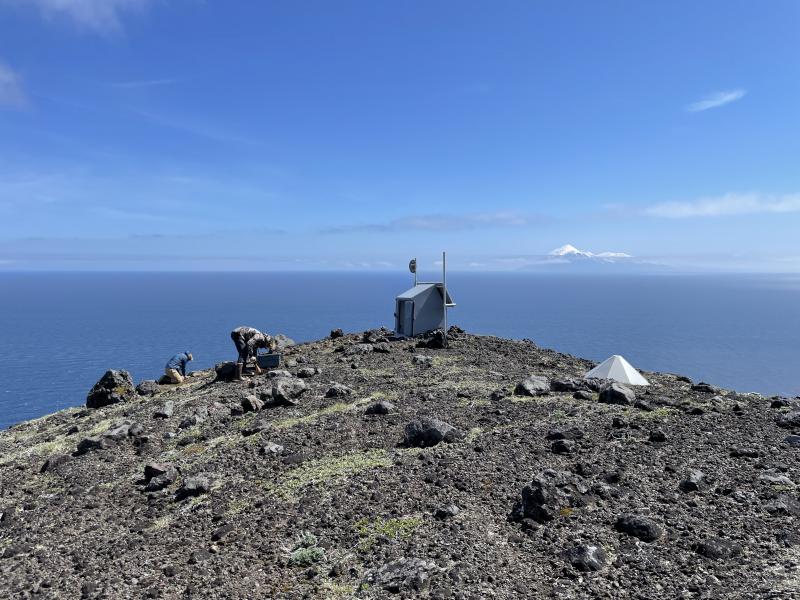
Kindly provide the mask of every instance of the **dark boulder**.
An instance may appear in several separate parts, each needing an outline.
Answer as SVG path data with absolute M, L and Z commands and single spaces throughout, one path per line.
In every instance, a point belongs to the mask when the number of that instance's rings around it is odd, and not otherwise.
M 154 462 L 150 462 L 145 465 L 144 470 L 144 478 L 145 482 L 149 482 L 153 478 L 168 472 L 171 467 L 171 465 Z
M 315 376 L 318 372 L 316 368 L 310 367 L 303 367 L 297 370 L 297 377 L 304 378 L 309 378 Z
M 416 419 L 405 426 L 404 435 L 404 442 L 407 446 L 414 447 L 428 447 L 436 445 L 441 442 L 445 442 L 450 443 L 456 441 L 462 437 L 459 430 L 447 423 L 437 419 L 429 417 L 422 417 Z
M 254 395 L 247 395 L 241 402 L 243 412 L 257 412 L 263 409 L 264 405 L 264 401 Z
M 713 560 L 727 560 L 740 554 L 742 549 L 739 544 L 727 539 L 715 537 L 710 537 L 694 545 L 694 550 L 703 557 Z
M 362 343 L 358 343 L 360 344 L 355 344 L 347 348 L 344 353 L 347 356 L 355 356 L 366 355 L 372 353 L 374 349 L 372 344 Z
M 578 571 L 585 572 L 592 572 L 601 570 L 607 565 L 608 561 L 607 553 L 602 547 L 595 545 L 582 544 L 569 549 L 564 552 L 564 557 L 569 564 Z
M 617 382 L 610 382 L 601 388 L 598 399 L 602 403 L 624 405 L 631 405 L 635 402 L 636 398 L 634 391 L 627 386 Z
M 800 435 L 788 435 L 783 441 L 791 447 L 800 448 Z
M 354 391 L 346 385 L 339 383 L 335 383 L 326 391 L 325 398 L 345 398 L 353 395 Z
M 705 382 L 699 382 L 699 383 L 692 385 L 691 388 L 694 391 L 705 393 L 709 393 L 716 394 L 720 392 L 720 388 L 717 387 Z
M 795 517 L 800 516 L 800 501 L 787 494 L 781 494 L 776 498 L 767 503 L 764 507 L 767 512 L 774 516 L 788 516 Z
M 584 431 L 580 428 L 576 426 L 570 426 L 568 427 L 552 427 L 547 431 L 546 439 L 551 440 L 576 440 L 584 438 Z
M 577 392 L 578 391 L 587 390 L 588 386 L 584 380 L 575 378 L 563 378 L 550 381 L 550 387 L 551 391 L 561 393 Z
M 329 336 L 331 339 L 335 339 L 340 338 L 344 336 L 344 330 L 340 328 L 336 328 L 331 330 Z
M 527 396 L 536 396 L 545 395 L 550 392 L 550 383 L 546 377 L 531 375 L 516 385 L 514 392 L 516 395 Z
M 551 451 L 556 454 L 571 454 L 575 451 L 576 445 L 574 441 L 564 439 L 560 439 L 555 441 L 551 445 Z
M 796 409 L 791 411 L 784 414 L 778 415 L 776 422 L 778 426 L 785 428 L 793 429 L 800 428 L 800 409 Z
M 430 589 L 431 579 L 439 570 L 435 563 L 417 558 L 401 558 L 384 565 L 370 577 L 367 583 L 380 589 L 393 593 L 418 594 Z
M 395 406 L 393 403 L 386 401 L 379 401 L 374 403 L 367 407 L 365 411 L 365 415 L 387 415 L 395 412 Z
M 415 354 L 412 358 L 412 362 L 415 364 L 427 367 L 433 366 L 433 359 L 432 357 L 420 354 Z
M 276 377 L 272 383 L 272 398 L 276 401 L 288 404 L 295 404 L 295 400 L 301 396 L 306 390 L 306 385 L 300 378 L 286 377 Z
M 112 446 L 112 442 L 109 438 L 102 436 L 94 436 L 83 439 L 78 443 L 75 455 L 79 456 L 95 450 L 106 449 Z
M 180 500 L 186 498 L 199 496 L 207 493 L 211 490 L 211 485 L 209 479 L 203 476 L 196 476 L 192 477 L 187 477 L 176 493 L 176 498 Z
M 532 519 L 540 523 L 545 523 L 551 521 L 574 508 L 582 507 L 591 503 L 593 499 L 585 482 L 582 478 L 568 471 L 558 471 L 547 469 L 535 477 L 532 482 L 524 487 L 521 492 L 521 496 L 511 513 L 511 520 Z
M 615 525 L 616 530 L 637 538 L 645 542 L 653 542 L 660 538 L 663 534 L 662 530 L 655 522 L 648 518 L 637 515 L 622 515 L 616 520 Z
M 166 401 L 162 406 L 154 411 L 153 416 L 155 418 L 165 419 L 169 418 L 173 415 L 174 409 L 174 401 Z
M 214 369 L 216 374 L 215 382 L 223 381 L 224 382 L 232 381 L 236 373 L 236 362 L 232 361 L 226 361 L 215 365 Z
M 437 329 L 427 334 L 417 343 L 417 347 L 435 349 L 441 349 L 446 347 L 446 337 L 444 333 L 441 329 Z
M 178 476 L 178 472 L 176 468 L 169 465 L 165 465 L 165 470 L 149 479 L 145 487 L 145 492 L 157 492 L 167 487 L 176 481 Z M 147 475 L 147 466 L 146 468 L 146 477 Z
M 681 491 L 688 493 L 701 491 L 705 486 L 705 476 L 703 472 L 698 470 L 692 470 L 685 479 L 680 482 L 679 487 Z
M 138 395 L 150 397 L 155 396 L 159 392 L 160 388 L 158 383 L 154 380 L 142 380 L 136 387 L 136 391 Z
M 50 472 L 56 470 L 60 466 L 70 461 L 73 458 L 67 454 L 54 454 L 47 459 L 42 466 L 40 470 L 41 474 L 42 473 Z
M 452 503 L 436 509 L 434 513 L 434 517 L 438 520 L 445 520 L 456 516 L 461 512 L 458 506 Z
M 130 373 L 124 370 L 108 370 L 93 387 L 87 396 L 86 405 L 89 408 L 99 408 L 118 403 L 132 400 L 136 394 Z

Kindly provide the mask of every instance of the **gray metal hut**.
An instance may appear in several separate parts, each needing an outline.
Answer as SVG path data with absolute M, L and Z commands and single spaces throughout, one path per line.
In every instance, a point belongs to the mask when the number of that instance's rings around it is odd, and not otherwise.
M 446 305 L 444 303 L 444 283 L 419 283 L 396 297 L 395 320 L 395 330 L 398 335 L 410 336 L 422 334 L 433 330 L 446 327 L 446 319 L 445 312 L 446 308 L 455 306 L 448 291 Z

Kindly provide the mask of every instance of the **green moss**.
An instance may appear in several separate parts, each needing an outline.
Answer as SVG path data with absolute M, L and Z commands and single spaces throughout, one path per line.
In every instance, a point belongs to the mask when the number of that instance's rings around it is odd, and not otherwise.
M 677 413 L 677 410 L 669 407 L 660 407 L 650 411 L 639 411 L 636 416 L 640 419 L 647 420 L 663 420 Z
M 470 429 L 465 438 L 465 443 L 471 443 L 477 439 L 483 432 L 483 429 L 479 427 L 475 427 Z
M 379 449 L 347 454 L 340 456 L 328 457 L 303 463 L 291 471 L 279 481 L 265 484 L 265 489 L 268 494 L 281 497 L 286 499 L 293 498 L 301 488 L 310 485 L 342 479 L 370 469 L 391 466 L 392 462 L 385 450 Z
M 374 400 L 374 395 L 366 399 L 362 399 L 352 403 L 337 403 L 327 406 L 320 410 L 301 417 L 295 417 L 273 422 L 272 426 L 279 430 L 312 423 L 326 416 L 351 411 L 356 409 Z
M 320 561 L 324 558 L 324 549 L 317 547 L 311 547 L 309 548 L 299 548 L 291 553 L 289 560 L 290 564 L 298 566 L 309 566 Z
M 371 548 L 379 537 L 384 537 L 394 541 L 407 539 L 419 528 L 422 523 L 422 519 L 418 517 L 405 517 L 385 519 L 379 517 L 373 520 L 366 518 L 361 519 L 354 524 L 354 528 L 361 539 L 359 547 L 365 550 Z

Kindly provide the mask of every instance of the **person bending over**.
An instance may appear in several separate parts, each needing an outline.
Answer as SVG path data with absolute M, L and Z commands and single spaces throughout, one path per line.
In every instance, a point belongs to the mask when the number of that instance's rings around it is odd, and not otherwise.
M 234 343 L 238 353 L 235 376 L 235 380 L 241 380 L 244 367 L 251 359 L 255 359 L 259 348 L 268 348 L 273 352 L 276 347 L 276 341 L 270 336 L 261 332 L 255 328 L 242 326 L 235 329 L 231 332 L 231 337 Z M 260 374 L 263 372 L 256 358 L 255 363 L 256 374 Z
M 188 362 L 193 360 L 193 355 L 189 352 L 175 354 L 168 362 L 165 367 L 165 375 L 170 382 L 174 384 L 179 384 L 183 382 L 186 376 L 186 365 Z

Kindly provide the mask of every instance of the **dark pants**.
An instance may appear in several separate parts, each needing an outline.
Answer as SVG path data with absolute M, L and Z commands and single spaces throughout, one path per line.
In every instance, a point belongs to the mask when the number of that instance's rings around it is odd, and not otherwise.
M 252 356 L 251 349 L 244 338 L 244 336 L 236 332 L 232 332 L 231 337 L 237 350 L 238 354 L 237 364 L 241 364 L 246 365 Z

